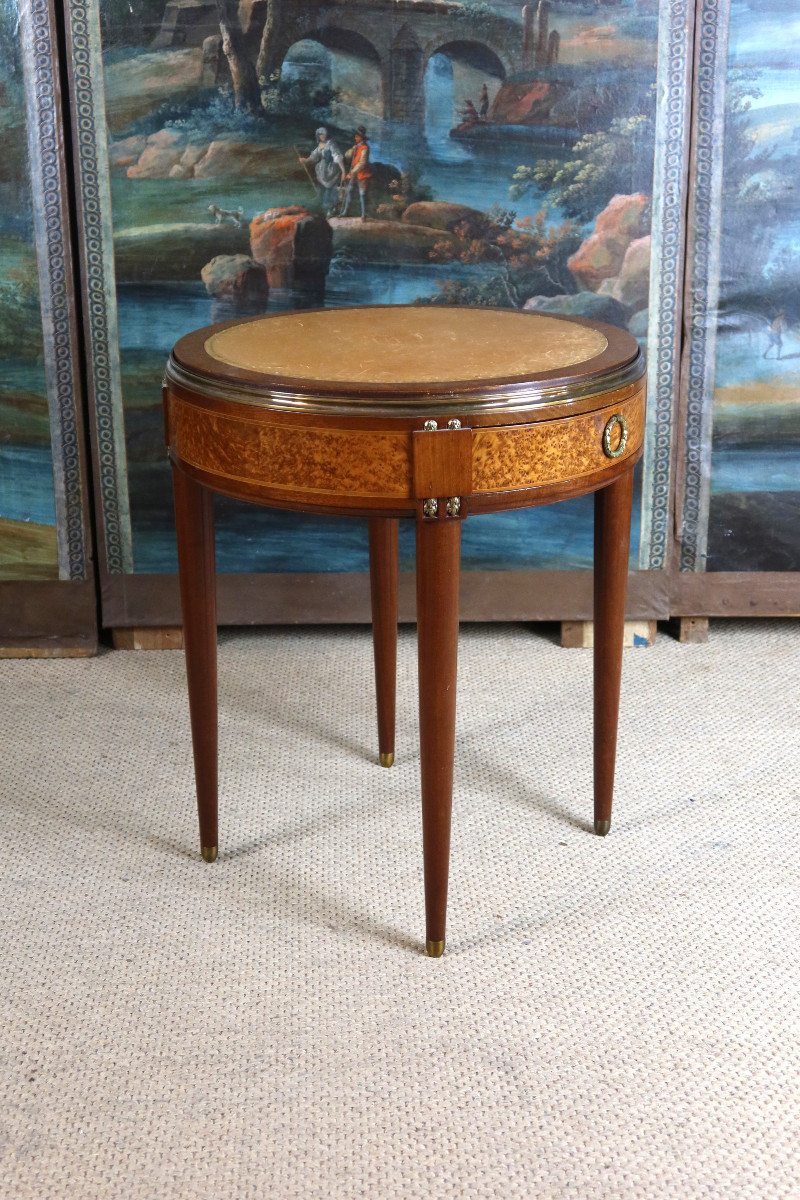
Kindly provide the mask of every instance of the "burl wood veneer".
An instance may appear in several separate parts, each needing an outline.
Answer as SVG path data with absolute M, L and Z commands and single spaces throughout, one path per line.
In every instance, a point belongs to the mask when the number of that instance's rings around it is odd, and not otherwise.
M 217 730 L 215 589 L 212 492 L 276 507 L 370 518 L 370 556 L 380 763 L 393 763 L 397 602 L 397 517 L 416 520 L 421 761 L 427 952 L 436 957 L 444 950 L 454 743 L 460 528 L 468 514 L 531 506 L 595 491 L 595 831 L 604 836 L 611 818 L 633 471 L 642 451 L 645 416 L 644 364 L 636 341 L 625 331 L 585 320 L 506 310 L 388 306 L 282 314 L 210 327 L 179 340 L 169 360 L 164 387 L 165 434 L 174 471 L 180 574 L 202 852 L 208 862 L 217 857 Z

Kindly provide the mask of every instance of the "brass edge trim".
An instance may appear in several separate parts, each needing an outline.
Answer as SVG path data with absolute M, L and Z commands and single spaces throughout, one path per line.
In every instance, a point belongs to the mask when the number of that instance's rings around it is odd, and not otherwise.
M 182 366 L 170 356 L 166 370 L 167 379 L 188 388 L 198 395 L 213 399 L 262 406 L 269 409 L 329 415 L 416 416 L 421 410 L 432 412 L 457 410 L 461 414 L 522 411 L 560 403 L 572 403 L 587 396 L 599 396 L 642 378 L 645 373 L 645 360 L 640 351 L 631 362 L 613 371 L 559 385 L 524 385 L 512 396 L 500 389 L 490 390 L 479 399 L 455 391 L 438 394 L 401 395 L 393 399 L 366 396 L 355 400 L 352 395 L 331 393 L 323 398 L 310 392 L 282 391 L 274 390 L 265 385 L 216 381 Z

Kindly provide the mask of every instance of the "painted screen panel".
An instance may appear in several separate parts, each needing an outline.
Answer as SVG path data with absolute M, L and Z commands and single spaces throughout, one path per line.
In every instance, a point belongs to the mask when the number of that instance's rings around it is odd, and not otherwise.
M 707 570 L 800 570 L 800 191 L 800 0 L 756 4 L 753 0 L 734 0 L 731 6 L 726 78 L 726 113 L 723 172 L 720 307 L 716 341 Z
M 4 148 L 0 164 L 0 354 L 4 363 L 0 383 L 0 580 L 82 580 L 87 578 L 89 553 L 76 337 L 65 189 L 65 169 L 58 90 L 53 10 L 47 0 L 0 0 L 0 123 Z
M 0 8 L 0 119 L 4 152 L 0 161 L 0 352 L 4 361 L 0 382 L 0 579 L 58 579 L 58 558 L 52 454 L 35 238 L 19 13 L 16 0 L 4 0 Z
M 684 370 L 687 414 L 686 452 L 679 491 L 683 505 L 680 569 L 718 571 L 800 571 L 800 197 L 796 183 L 800 177 L 800 0 L 703 0 L 699 16 L 698 90 L 695 124 L 689 263 L 689 336 Z
M 191 329 L 236 315 L 316 305 L 443 302 L 510 305 L 591 316 L 630 328 L 651 351 L 651 403 L 647 461 L 638 490 L 633 562 L 663 567 L 668 526 L 669 450 L 679 309 L 685 120 L 691 5 L 640 0 L 607 3 L 417 2 L 410 0 L 341 0 L 336 4 L 210 0 L 72 0 L 68 6 L 83 212 L 84 251 L 106 570 L 168 573 L 176 569 L 169 474 L 162 447 L 159 388 L 165 358 L 175 339 Z M 218 567 L 230 571 L 347 571 L 367 568 L 366 532 L 357 523 L 271 512 L 222 500 L 217 505 Z M 467 521 L 464 531 L 463 565 L 478 568 L 576 568 L 592 564 L 591 500 Z M 409 528 L 401 552 L 408 566 L 413 555 Z

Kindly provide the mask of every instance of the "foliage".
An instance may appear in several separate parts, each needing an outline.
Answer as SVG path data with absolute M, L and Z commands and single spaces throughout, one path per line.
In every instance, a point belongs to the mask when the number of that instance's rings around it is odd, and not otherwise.
M 751 124 L 752 101 L 762 96 L 758 84 L 758 72 L 750 69 L 737 69 L 729 74 L 727 85 L 723 179 L 724 230 L 721 299 L 723 308 L 747 308 L 770 318 L 783 306 L 794 320 L 798 313 L 798 284 L 800 280 L 800 261 L 796 253 L 787 248 L 771 254 L 776 230 L 786 216 L 796 219 L 796 181 L 800 172 L 800 159 L 797 154 L 774 155 L 771 147 L 758 140 Z
M 331 106 L 340 96 L 339 90 L 327 84 L 320 84 L 304 78 L 288 78 L 282 75 L 277 88 L 277 102 L 275 111 L 289 115 L 310 118 L 316 121 L 328 120 Z
M 201 139 L 222 136 L 252 140 L 265 137 L 269 130 L 269 122 L 265 114 L 255 113 L 236 108 L 231 88 L 213 89 L 194 93 L 190 98 L 170 100 L 151 113 L 131 124 L 129 132 L 137 134 L 150 134 L 165 128 L 181 129 L 191 137 Z
M 420 182 L 421 167 L 417 162 L 411 162 L 406 170 L 394 173 L 394 177 L 388 180 L 389 199 L 379 204 L 375 215 L 382 219 L 399 220 L 407 207 L 414 203 L 433 200 L 433 192 L 429 186 Z
M 509 194 L 512 200 L 517 200 L 534 185 L 548 193 L 549 198 L 569 217 L 585 222 L 592 220 L 616 194 L 651 193 L 654 149 L 654 115 L 642 113 L 631 117 L 613 119 L 608 131 L 584 135 L 574 146 L 572 158 L 568 161 L 544 160 L 533 166 L 520 165 L 515 172 Z
M 457 242 L 443 239 L 435 244 L 431 257 L 434 261 L 458 263 L 467 266 L 485 263 L 497 263 L 497 270 L 487 278 L 469 281 L 451 281 L 438 285 L 439 293 L 427 302 L 442 303 L 497 304 L 504 306 L 521 307 L 531 295 L 561 295 L 576 291 L 575 282 L 566 265 L 569 257 L 576 251 L 582 240 L 580 228 L 569 219 L 556 227 L 546 225 L 546 209 L 542 208 L 535 216 L 516 220 L 514 211 L 499 209 L 495 206 L 490 214 L 484 214 L 485 228 L 464 222 L 454 227 Z M 490 221 L 490 216 L 499 217 L 497 222 Z
M 502 272 L 488 277 L 467 281 L 457 280 L 437 280 L 437 292 L 434 296 L 417 298 L 416 303 L 422 305 L 472 305 L 499 307 L 518 307 L 516 299 L 509 290 L 507 278 Z
M 794 324 L 800 321 L 800 253 L 793 247 L 786 246 L 781 248 L 764 269 L 764 277 L 768 287 L 769 315 L 773 316 L 781 307 L 786 312 L 789 322 Z
M 452 15 L 450 19 L 468 21 L 474 31 L 482 31 L 487 32 L 491 26 L 497 19 L 497 13 L 494 8 L 483 0 L 461 0 L 459 7 Z

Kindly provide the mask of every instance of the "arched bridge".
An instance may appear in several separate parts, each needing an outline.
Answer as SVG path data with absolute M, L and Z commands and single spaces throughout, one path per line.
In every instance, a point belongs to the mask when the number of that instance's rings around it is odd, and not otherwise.
M 382 81 L 384 119 L 410 123 L 424 122 L 424 79 L 428 61 L 439 52 L 501 80 L 520 65 L 522 50 L 522 27 L 509 19 L 486 12 L 476 12 L 455 0 L 328 0 L 324 3 L 312 2 L 292 7 L 293 13 L 284 20 L 275 44 L 275 60 L 280 62 L 297 40 L 312 39 L 332 50 L 342 50 L 359 57 L 379 69 Z M 205 37 L 219 32 L 217 9 L 213 0 L 168 0 L 164 20 L 155 45 L 200 45 Z M 267 0 L 239 0 L 239 17 L 247 44 L 255 59 L 267 14 Z

